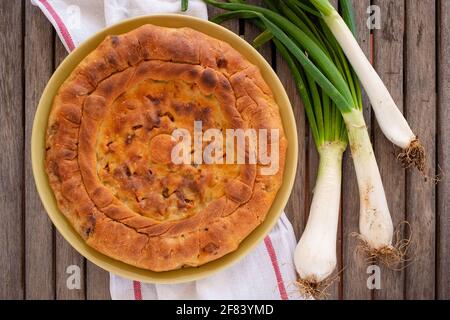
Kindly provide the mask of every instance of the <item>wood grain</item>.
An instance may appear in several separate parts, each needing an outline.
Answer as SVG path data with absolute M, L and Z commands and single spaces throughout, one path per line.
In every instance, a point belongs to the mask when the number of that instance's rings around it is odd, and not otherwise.
M 240 27 L 241 23 L 238 19 L 234 19 L 225 22 L 221 24 L 222 26 L 235 33 L 239 35 L 240 35 Z M 224 13 L 227 11 L 208 5 L 208 15 L 210 20 L 216 16 L 220 14 Z
M 435 32 L 436 14 L 435 0 L 406 0 L 406 87 L 405 108 L 408 122 L 426 148 L 428 160 L 427 165 L 429 172 L 434 175 L 436 148 L 435 144 L 436 124 L 436 36 Z M 407 217 L 413 231 L 413 250 L 410 257 L 414 259 L 412 264 L 406 270 L 406 299 L 433 299 L 435 295 L 435 223 L 436 219 L 435 200 L 435 184 L 431 181 L 425 183 L 422 175 L 416 170 L 408 170 L 407 175 L 406 191 L 407 203 L 406 207 Z
M 247 42 L 252 43 L 255 38 L 261 33 L 261 30 L 259 29 L 250 22 L 248 20 L 244 20 L 244 38 Z M 272 64 L 272 49 L 271 42 L 268 42 L 259 48 L 258 47 L 258 52 L 264 57 L 269 64 Z M 261 0 L 246 0 L 248 4 L 261 6 L 264 2 Z
M 377 0 L 373 3 L 381 8 L 381 30 L 374 30 L 374 66 L 390 92 L 399 109 L 403 112 L 403 48 L 405 8 L 404 1 L 392 0 Z M 395 150 L 392 144 L 385 137 L 378 124 L 374 115 L 372 115 L 373 131 L 373 144 L 392 218 L 395 227 L 405 220 L 405 171 L 395 159 L 395 154 L 401 150 Z M 381 269 L 381 290 L 374 290 L 374 299 L 404 299 L 404 271 L 393 271 L 380 265 Z M 406 236 L 402 233 L 402 237 Z
M 55 231 L 55 244 L 56 276 L 56 299 L 61 300 L 82 300 L 86 298 L 85 281 L 85 259 L 74 249 L 71 246 L 61 235 L 58 231 Z M 81 287 L 80 289 L 69 289 L 67 285 L 67 279 L 69 276 L 67 269 L 71 264 L 79 267 L 82 278 L 80 283 Z M 68 54 L 62 43 L 57 35 L 54 36 L 54 64 L 55 70 Z
M 23 34 L 22 23 L 24 18 L 23 13 L 23 5 L 21 1 L 0 1 L 0 53 L 0 132 L 1 142 L 0 165 L 0 213 L 1 217 L 0 232 L 0 299 L 22 299 L 24 295 L 24 250 L 23 217 L 24 203 L 23 180 L 24 142 L 23 99 L 24 90 L 22 81 L 23 55 L 23 44 L 22 40 Z
M 109 279 L 110 281 L 109 273 L 90 262 L 86 260 L 86 299 L 91 300 L 110 300 L 111 298 L 109 288 Z
M 342 221 L 343 227 L 342 242 L 343 240 L 343 292 L 342 299 L 372 299 L 371 291 L 367 287 L 367 279 L 369 275 L 366 273 L 367 265 L 365 258 L 362 254 L 357 254 L 357 248 L 358 242 L 352 235 L 353 232 L 359 232 L 359 196 L 356 176 L 350 152 L 348 149 L 344 158 L 343 171 L 343 198 L 342 203 L 343 217 Z M 353 0 L 353 4 L 355 12 L 357 29 L 357 39 L 361 47 L 368 57 L 370 54 L 370 31 L 366 25 L 367 13 L 367 9 L 370 4 L 370 0 Z M 363 94 L 363 104 L 365 120 L 370 134 L 371 112 L 370 105 L 366 94 Z
M 308 161 L 309 141 L 309 131 L 306 119 L 305 110 L 296 85 L 291 72 L 287 64 L 279 54 L 276 54 L 276 72 L 282 83 L 290 100 L 293 110 L 297 127 L 298 149 L 298 159 L 296 177 L 291 195 L 286 207 L 285 211 L 294 228 L 296 238 L 299 239 L 305 227 L 307 215 L 309 211 L 309 195 L 307 186 L 309 179 L 307 175 L 309 172 L 307 165 Z
M 293 110 L 297 126 L 298 148 L 298 158 L 296 176 L 292 192 L 285 209 L 286 214 L 293 226 L 297 240 L 302 233 L 306 224 L 306 217 L 309 206 L 307 195 L 308 190 L 306 186 L 307 176 L 307 161 L 308 139 L 308 133 L 304 108 L 294 80 L 288 66 L 281 56 L 277 54 L 276 59 L 276 72 L 282 83 L 290 100 Z
M 55 295 L 54 285 L 55 279 L 53 240 L 54 236 L 54 230 L 51 222 L 43 207 L 36 190 L 31 167 L 31 159 L 30 142 L 34 116 L 39 100 L 47 82 L 52 75 L 53 63 L 53 28 L 44 15 L 34 13 L 40 10 L 33 6 L 30 1 L 25 1 L 25 46 L 24 51 L 25 85 L 25 193 L 25 267 L 27 271 L 25 280 L 26 286 L 26 299 L 54 299 Z
M 443 176 L 443 180 L 437 185 L 438 195 L 437 240 L 438 241 L 436 261 L 437 261 L 437 276 L 436 274 L 437 296 L 438 299 L 450 299 L 450 274 L 449 270 L 450 262 L 450 179 L 449 175 L 450 171 L 450 71 L 450 65 L 448 62 L 450 55 L 450 14 L 450 1 L 442 0 L 438 2 L 440 6 L 439 33 L 439 47 L 438 58 L 440 70 L 439 69 L 438 86 L 439 101 L 438 108 L 438 133 L 437 137 L 438 155 L 438 165 L 441 170 L 437 169 L 438 173 L 442 172 Z

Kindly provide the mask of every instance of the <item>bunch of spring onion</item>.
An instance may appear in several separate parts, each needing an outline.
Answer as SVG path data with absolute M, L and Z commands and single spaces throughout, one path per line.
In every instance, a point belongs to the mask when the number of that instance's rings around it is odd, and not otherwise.
M 334 199 L 339 190 L 332 192 L 331 189 L 339 189 L 341 156 L 336 150 L 334 155 L 324 154 L 320 136 L 326 130 L 324 125 L 316 131 L 314 125 L 318 128 L 322 123 L 316 119 L 319 104 L 327 106 L 327 98 L 331 99 L 343 118 L 345 124 L 357 177 L 360 196 L 360 236 L 372 257 L 379 257 L 382 262 L 390 263 L 398 261 L 401 256 L 398 249 L 392 245 L 393 227 L 382 182 L 362 111 L 362 103 L 357 76 L 349 65 L 344 53 L 319 12 L 301 1 L 291 0 L 266 0 L 267 8 L 245 4 L 240 0 L 234 0 L 228 3 L 211 0 L 204 0 L 210 4 L 229 11 L 212 20 L 219 22 L 235 17 L 251 19 L 264 29 L 255 41 L 259 43 L 272 38 L 281 54 L 285 57 L 290 66 L 300 91 L 318 148 L 321 158 L 317 184 L 308 224 L 296 250 L 295 263 L 300 277 L 307 282 L 321 282 L 331 273 L 335 266 L 337 214 L 333 217 L 334 206 L 338 207 L 339 200 Z M 351 7 L 345 0 L 341 0 L 341 6 L 345 11 L 344 15 L 350 28 L 354 29 Z M 319 95 L 314 94 L 314 86 L 310 86 L 311 82 L 315 82 L 321 90 Z M 311 109 L 306 96 L 307 87 L 309 91 Z M 337 168 L 332 169 L 328 161 L 333 161 Z M 342 141 L 345 134 L 340 133 L 338 140 Z M 321 259 L 317 258 L 318 254 L 322 255 Z M 326 193 L 319 196 L 319 192 Z
M 322 15 L 325 22 L 342 48 L 364 87 L 370 100 L 373 109 L 380 127 L 385 136 L 394 144 L 403 149 L 398 157 L 402 162 L 403 166 L 407 168 L 413 166 L 418 168 L 423 174 L 425 169 L 425 152 L 417 137 L 413 132 L 402 114 L 395 103 L 388 90 L 358 44 L 354 36 L 342 17 L 335 9 L 328 0 L 298 0 L 298 5 L 308 6 L 311 3 Z M 347 9 L 351 8 L 351 4 L 344 1 L 343 6 Z

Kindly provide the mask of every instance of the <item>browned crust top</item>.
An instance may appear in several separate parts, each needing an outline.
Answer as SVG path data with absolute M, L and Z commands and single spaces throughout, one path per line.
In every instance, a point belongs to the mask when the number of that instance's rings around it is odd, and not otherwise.
M 89 245 L 102 253 L 131 265 L 155 271 L 171 270 L 186 266 L 199 266 L 235 250 L 241 241 L 263 221 L 281 184 L 287 145 L 277 105 L 259 70 L 228 44 L 188 28 L 175 29 L 146 25 L 125 34 L 108 37 L 78 65 L 61 87 L 54 100 L 48 124 L 46 146 L 46 168 L 59 208 Z M 234 166 L 233 170 L 225 168 L 220 176 L 220 185 L 207 203 L 200 195 L 195 200 L 204 205 L 201 210 L 184 205 L 177 207 L 187 214 L 177 219 L 155 216 L 157 203 L 161 205 L 161 212 L 168 212 L 164 203 L 186 200 L 175 191 L 172 198 L 168 195 L 160 196 L 161 189 L 157 189 L 157 197 L 150 197 L 142 209 L 129 205 L 120 197 L 126 188 L 119 184 L 119 192 L 114 192 L 106 185 L 98 168 L 106 156 L 133 164 L 138 175 L 146 165 L 137 163 L 133 160 L 122 160 L 134 152 L 128 140 L 113 150 L 103 146 L 107 138 L 120 136 L 124 129 L 113 124 L 119 120 L 111 117 L 119 103 L 129 103 L 138 94 L 131 90 L 153 90 L 159 82 L 174 83 L 178 81 L 191 84 L 204 96 L 213 96 L 221 111 L 202 112 L 198 106 L 186 109 L 169 100 L 170 112 L 181 113 L 174 123 L 167 111 L 151 114 L 133 129 L 145 129 L 149 120 L 154 123 L 147 131 L 155 146 L 162 147 L 148 156 L 160 163 L 166 163 L 164 152 L 159 152 L 167 143 L 167 136 L 175 126 L 188 126 L 187 119 L 194 114 L 204 120 L 220 120 L 225 128 L 279 129 L 280 167 L 277 174 L 270 176 L 260 175 L 260 164 Z M 148 188 L 145 183 L 131 183 L 131 190 L 136 190 L 137 184 L 145 194 L 154 194 L 153 177 Z M 207 173 L 194 178 L 197 191 L 208 184 L 198 182 L 214 170 L 204 166 L 202 170 Z M 165 108 L 159 99 L 150 97 L 148 109 Z M 192 94 L 189 90 L 180 89 L 181 99 Z M 125 120 L 125 127 L 131 126 L 135 118 L 131 117 Z M 158 176 L 158 188 L 168 189 Z M 184 174 L 190 170 L 183 167 L 177 173 Z

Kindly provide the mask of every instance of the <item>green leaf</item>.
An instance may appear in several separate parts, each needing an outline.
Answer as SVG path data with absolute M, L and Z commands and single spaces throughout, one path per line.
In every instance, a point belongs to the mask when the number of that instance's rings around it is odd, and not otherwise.
M 357 33 L 355 20 L 353 8 L 351 0 L 339 0 L 339 3 L 340 11 L 344 21 L 352 32 L 355 37 L 356 37 Z
M 256 37 L 253 41 L 253 46 L 256 48 L 258 48 L 264 44 L 272 40 L 273 38 L 272 32 L 265 30 Z
M 184 12 L 188 10 L 189 0 L 181 0 L 181 11 Z
M 332 14 L 335 10 L 328 0 L 310 0 L 310 1 L 324 16 L 328 16 Z
M 341 112 L 348 112 L 352 110 L 352 101 L 345 98 L 340 92 L 316 66 L 311 61 L 299 47 L 279 28 L 261 14 L 255 13 L 259 16 L 267 28 L 279 41 L 283 43 L 286 47 L 300 63 L 308 74 L 317 82 L 330 98 L 331 98 L 335 101 Z M 339 71 L 335 71 L 339 74 Z
M 293 49 L 297 51 L 294 55 L 297 59 L 301 59 L 302 66 L 306 63 L 304 60 L 308 60 L 309 66 L 304 68 L 307 73 L 314 72 L 311 75 L 318 83 L 336 103 L 340 108 L 351 109 L 353 100 L 351 92 L 345 80 L 333 62 L 321 48 L 318 44 L 293 23 L 286 18 L 266 8 L 244 4 L 218 2 L 213 0 L 205 0 L 205 2 L 223 9 L 253 13 L 258 17 L 263 20 L 264 24 L 270 23 L 270 31 L 282 42 L 286 45 L 289 50 Z M 285 41 L 278 37 L 282 37 L 293 44 L 288 46 Z M 278 35 L 274 34 L 273 28 L 279 29 Z M 321 75 L 321 79 L 317 79 L 318 71 Z M 288 37 L 286 33 L 295 40 L 295 42 Z M 307 52 L 309 58 L 307 58 L 303 51 Z M 298 54 L 300 50 L 303 57 Z M 342 104 L 346 101 L 345 105 Z
M 243 11 L 230 11 L 232 12 L 227 12 L 216 16 L 209 20 L 215 23 L 220 24 L 229 20 L 236 19 L 248 19 L 255 18 L 255 14 Z

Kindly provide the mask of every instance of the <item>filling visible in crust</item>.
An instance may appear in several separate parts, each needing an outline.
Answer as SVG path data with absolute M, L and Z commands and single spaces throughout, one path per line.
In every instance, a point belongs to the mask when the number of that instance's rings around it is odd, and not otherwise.
M 239 164 L 218 164 L 198 165 L 193 162 L 189 165 L 183 164 L 177 165 L 172 163 L 171 158 L 172 148 L 178 143 L 172 136 L 174 129 L 183 128 L 193 132 L 194 128 L 194 121 L 202 121 L 204 131 L 210 128 L 223 129 L 228 127 L 227 120 L 222 116 L 220 106 L 213 94 L 205 97 L 196 84 L 182 81 L 166 81 L 146 80 L 136 85 L 120 96 L 112 105 L 110 111 L 101 124 L 98 134 L 96 147 L 97 159 L 97 172 L 102 184 L 111 190 L 116 198 L 139 214 L 162 221 L 183 219 L 202 210 L 212 201 L 224 196 L 224 185 L 239 175 Z

